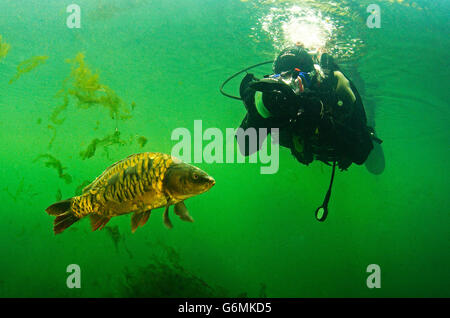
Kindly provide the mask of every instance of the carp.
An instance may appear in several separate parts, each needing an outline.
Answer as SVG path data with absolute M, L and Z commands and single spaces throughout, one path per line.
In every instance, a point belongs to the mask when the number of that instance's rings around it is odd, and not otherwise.
M 164 207 L 163 222 L 169 228 L 173 228 L 168 214 L 170 205 L 174 205 L 174 211 L 183 221 L 194 222 L 183 202 L 189 198 L 198 195 L 207 191 L 215 184 L 215 180 L 205 172 L 170 155 L 159 153 L 146 152 L 146 153 L 135 154 L 115 163 L 109 167 L 89 185 L 84 188 L 82 194 L 53 204 L 45 210 L 48 214 L 56 217 L 54 221 L 54 233 L 59 234 L 86 215 L 90 218 L 92 231 L 100 230 L 109 222 L 112 217 L 133 213 L 131 217 L 131 228 L 133 233 L 147 222 L 152 210 Z

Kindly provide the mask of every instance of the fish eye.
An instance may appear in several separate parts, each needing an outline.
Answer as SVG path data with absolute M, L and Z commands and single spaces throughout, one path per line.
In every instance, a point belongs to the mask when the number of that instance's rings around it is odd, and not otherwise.
M 193 179 L 196 180 L 199 178 L 199 175 L 196 173 L 193 174 Z

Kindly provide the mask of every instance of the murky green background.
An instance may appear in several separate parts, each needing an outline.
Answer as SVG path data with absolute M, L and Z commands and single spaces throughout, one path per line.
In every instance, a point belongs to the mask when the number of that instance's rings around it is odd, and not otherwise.
M 231 296 L 306 297 L 449 297 L 449 130 L 449 2 L 444 0 L 401 1 L 341 1 L 339 11 L 325 1 L 244 1 L 232 0 L 76 1 L 82 7 L 82 28 L 78 30 L 65 27 L 66 6 L 73 1 L 15 1 L 0 0 L 0 33 L 12 49 L 0 63 L 0 203 L 0 297 Z M 104 231 L 90 232 L 89 220 L 80 221 L 58 237 L 52 233 L 52 218 L 43 211 L 59 197 L 71 197 L 82 182 L 93 179 L 112 163 L 136 152 L 149 151 L 171 153 L 171 132 L 178 127 L 193 129 L 193 120 L 203 119 L 203 127 L 237 127 L 245 113 L 243 105 L 220 95 L 217 88 L 228 75 L 245 67 L 275 57 L 278 42 L 262 29 L 261 18 L 268 14 L 271 7 L 285 8 L 294 4 L 318 6 L 344 28 L 338 32 L 341 39 L 358 38 L 365 44 L 350 57 L 342 59 L 344 68 L 355 77 L 369 114 L 374 114 L 378 133 L 382 139 L 387 167 L 382 175 L 371 175 L 364 166 L 353 166 L 346 172 L 337 172 L 328 221 L 319 224 L 312 214 L 322 200 L 328 185 L 330 168 L 316 162 L 308 167 L 300 165 L 285 148 L 280 151 L 280 171 L 274 175 L 260 175 L 258 164 L 198 164 L 216 178 L 217 184 L 210 192 L 188 200 L 187 205 L 196 223 L 185 223 L 173 216 L 174 228 L 168 231 L 162 223 L 162 210 L 155 210 L 146 226 L 131 235 L 129 216 L 113 218 Z M 62 126 L 50 122 L 52 111 L 62 102 L 55 95 L 71 72 L 66 60 L 79 52 L 84 52 L 88 66 L 100 74 L 100 82 L 112 88 L 127 105 L 136 103 L 131 119 L 116 122 L 124 144 L 98 148 L 93 157 L 84 160 L 79 156 L 92 140 L 113 133 L 116 123 L 102 107 L 79 109 L 73 100 L 61 117 L 66 119 Z M 9 85 L 19 63 L 34 56 L 49 55 L 48 61 Z M 73 180 L 70 184 L 58 177 L 57 171 L 45 166 L 45 160 L 35 160 L 40 154 L 50 154 L 59 160 Z M 82 289 L 66 288 L 66 266 L 79 263 L 82 274 Z M 370 264 L 380 264 L 382 287 L 375 290 L 366 288 L 366 267 Z M 373 2 L 381 5 L 381 29 L 368 29 L 366 7 Z M 149 142 L 142 148 L 136 141 L 136 136 L 145 136 Z M 238 81 L 234 81 L 226 88 L 237 93 Z M 270 71 L 267 66 L 256 71 L 259 76 Z M 49 124 L 56 128 L 56 138 L 50 143 L 54 133 Z

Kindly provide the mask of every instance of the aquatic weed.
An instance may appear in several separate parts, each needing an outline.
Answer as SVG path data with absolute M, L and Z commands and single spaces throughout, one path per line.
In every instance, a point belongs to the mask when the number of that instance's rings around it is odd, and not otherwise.
M 11 84 L 17 80 L 24 74 L 29 72 L 39 66 L 45 63 L 49 57 L 47 56 L 35 56 L 20 63 L 17 67 L 17 73 L 10 79 L 9 84 Z
M 2 35 L 0 35 L 0 61 L 4 58 L 5 58 L 8 53 L 10 49 L 10 44 L 3 42 L 2 37 Z

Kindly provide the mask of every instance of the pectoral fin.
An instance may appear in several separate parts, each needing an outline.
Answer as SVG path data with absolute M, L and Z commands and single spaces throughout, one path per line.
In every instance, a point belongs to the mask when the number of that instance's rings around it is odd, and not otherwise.
M 169 218 L 168 211 L 169 213 L 169 208 L 170 204 L 167 204 L 163 215 L 163 220 L 164 224 L 167 228 L 171 229 L 173 226 Z
M 177 203 L 174 208 L 175 214 L 177 214 L 180 218 L 182 220 L 188 222 L 194 222 L 194 221 L 191 216 L 190 216 L 186 206 L 184 203 L 184 201 Z
M 134 212 L 131 218 L 131 223 L 132 233 L 134 233 L 138 227 L 141 227 L 147 223 L 145 222 L 147 222 L 151 212 L 151 210 L 147 210 L 149 211 L 141 212 Z

